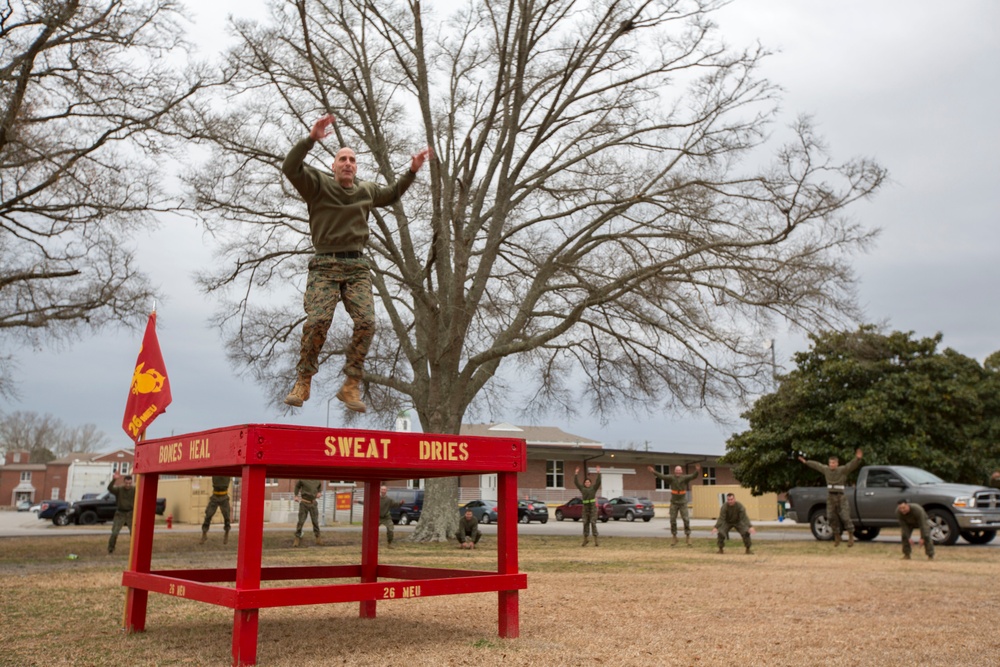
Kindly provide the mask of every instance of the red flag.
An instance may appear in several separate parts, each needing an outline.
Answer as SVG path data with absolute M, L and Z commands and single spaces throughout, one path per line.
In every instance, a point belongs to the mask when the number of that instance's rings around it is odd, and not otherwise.
M 132 380 L 123 421 L 123 428 L 134 441 L 138 441 L 148 425 L 160 414 L 164 412 L 172 400 L 167 374 L 156 335 L 156 315 L 155 310 L 149 318 L 136 364 Z

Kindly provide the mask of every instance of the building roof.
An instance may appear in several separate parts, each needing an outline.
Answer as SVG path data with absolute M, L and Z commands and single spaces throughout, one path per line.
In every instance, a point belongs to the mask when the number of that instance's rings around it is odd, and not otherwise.
M 603 443 L 584 437 L 568 433 L 557 427 L 547 426 L 520 426 L 507 423 L 496 423 L 494 424 L 463 424 L 460 431 L 462 435 L 476 436 L 513 437 L 524 439 L 528 445 L 537 445 L 603 448 Z
M 134 458 L 134 451 L 127 449 L 119 449 L 108 452 L 76 452 L 54 460 L 49 463 L 54 464 L 71 464 L 75 462 L 95 462 L 112 461 L 117 459 Z

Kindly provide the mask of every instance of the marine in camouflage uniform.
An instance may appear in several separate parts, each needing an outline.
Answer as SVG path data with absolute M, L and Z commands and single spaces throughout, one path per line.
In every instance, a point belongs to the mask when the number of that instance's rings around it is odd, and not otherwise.
M 935 551 L 930 529 L 930 525 L 926 512 L 921 505 L 909 502 L 904 499 L 899 501 L 896 513 L 896 518 L 900 522 L 903 559 L 910 560 L 912 551 L 911 538 L 912 530 L 918 530 L 920 534 L 920 542 L 924 547 L 928 559 L 933 559 Z
M 459 527 L 456 536 L 460 546 L 464 548 L 475 548 L 481 537 L 481 533 L 478 528 L 479 523 L 471 510 L 466 510 L 463 517 L 459 520 Z
M 675 466 L 673 475 L 665 475 L 658 472 L 650 465 L 647 469 L 658 478 L 668 483 L 671 494 L 670 511 L 670 525 L 672 537 L 672 547 L 678 543 L 677 534 L 677 517 L 679 513 L 683 521 L 687 545 L 691 547 L 690 534 L 691 536 L 690 522 L 687 499 L 687 484 L 698 476 L 702 470 L 700 464 L 695 465 L 696 472 L 684 476 L 682 466 Z
M 305 164 L 304 159 L 315 143 L 329 135 L 334 118 L 328 114 L 316 121 L 308 137 L 299 141 L 286 156 L 282 166 L 283 173 L 307 203 L 312 244 L 316 254 L 310 259 L 304 302 L 306 316 L 301 341 L 300 358 L 296 368 L 298 379 L 284 403 L 298 407 L 310 397 L 311 378 L 318 372 L 318 359 L 331 325 L 338 300 L 342 300 L 353 322 L 353 334 L 347 350 L 344 371 L 347 380 L 336 396 L 352 411 L 366 412 L 359 390 L 365 359 L 375 332 L 375 316 L 369 261 L 362 255 L 369 236 L 368 217 L 372 208 L 390 206 L 396 203 L 414 181 L 416 173 L 431 154 L 426 148 L 412 158 L 410 168 L 391 186 L 380 186 L 370 182 L 356 180 L 356 156 L 351 148 L 341 148 L 336 154 L 332 175 Z
M 862 450 L 857 448 L 855 458 L 844 466 L 839 466 L 839 459 L 835 457 L 829 457 L 829 465 L 824 465 L 815 461 L 807 460 L 799 455 L 798 460 L 807 466 L 822 473 L 826 480 L 828 491 L 826 515 L 833 532 L 835 547 L 840 545 L 842 532 L 846 530 L 848 534 L 848 548 L 854 545 L 854 527 L 850 515 L 849 503 L 845 494 L 846 485 L 849 477 L 861 464 Z
M 992 473 L 990 481 L 990 485 L 991 487 L 1000 489 L 1000 471 L 996 471 Z
M 131 535 L 132 520 L 135 497 L 135 489 L 131 475 L 121 476 L 116 472 L 106 489 L 116 497 L 116 508 L 113 520 L 112 529 L 108 544 L 108 553 L 112 554 L 115 550 L 117 538 L 123 526 L 128 526 Z M 120 486 L 115 483 L 119 480 L 124 480 Z
M 574 474 L 574 483 L 580 492 L 582 501 L 583 541 L 581 546 L 586 546 L 589 542 L 589 536 L 592 528 L 595 547 L 599 546 L 597 523 L 597 495 L 601 485 L 601 477 L 600 466 L 596 466 L 597 475 L 593 483 L 588 477 L 581 483 L 578 476 L 581 469 L 577 468 Z
M 316 480 L 298 480 L 294 488 L 294 494 L 299 503 L 298 519 L 293 546 L 297 547 L 301 545 L 302 530 L 307 516 L 311 519 L 316 545 L 322 545 L 318 516 L 318 504 L 317 499 L 321 493 L 322 481 Z
M 231 504 L 229 490 L 232 478 L 228 476 L 212 476 L 212 493 L 207 502 L 202 529 L 201 543 L 205 543 L 212 519 L 218 509 L 221 513 L 224 523 L 224 531 L 223 544 L 227 544 L 231 525 Z
M 391 549 L 394 536 L 394 525 L 391 516 L 391 508 L 402 506 L 402 501 L 395 500 L 387 495 L 388 489 L 386 486 L 381 486 L 379 500 L 379 524 L 386 527 L 387 543 Z
M 746 554 L 753 554 L 751 536 L 756 531 L 752 526 L 744 506 L 736 500 L 734 494 L 729 493 L 725 502 L 720 509 L 720 513 L 712 533 L 718 533 L 717 539 L 718 553 L 723 555 L 725 542 L 731 529 L 735 529 L 742 537 Z

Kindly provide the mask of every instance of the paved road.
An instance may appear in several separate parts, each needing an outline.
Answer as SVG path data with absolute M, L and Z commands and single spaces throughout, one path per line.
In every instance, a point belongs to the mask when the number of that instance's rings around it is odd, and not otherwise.
M 0 511 L 0 537 L 78 535 L 107 535 L 111 529 L 109 524 L 90 526 L 72 526 L 58 527 L 47 521 L 37 519 L 33 513 L 25 512 Z M 649 522 L 610 521 L 598 524 L 600 535 L 608 538 L 629 537 L 650 537 L 666 539 L 670 537 L 669 518 L 657 517 Z M 808 525 L 774 521 L 754 523 L 757 531 L 754 539 L 785 541 L 814 541 Z M 569 520 L 559 522 L 552 518 L 546 524 L 534 523 L 518 525 L 519 535 L 582 536 L 582 524 Z M 714 520 L 694 519 L 692 523 L 692 537 L 700 539 L 710 538 Z M 264 529 L 268 532 L 292 532 L 295 525 L 267 523 Z M 899 534 L 897 529 L 888 529 L 875 540 L 881 542 L 898 542 Z M 186 524 L 173 527 L 172 532 L 199 534 L 200 525 Z M 356 524 L 351 526 L 339 526 L 325 528 L 332 531 L 360 531 L 360 526 Z M 482 532 L 487 535 L 496 535 L 496 525 L 481 525 Z M 396 526 L 397 535 L 412 532 L 414 526 Z M 959 539 L 958 547 L 976 548 Z M 987 546 L 1000 549 L 1000 538 Z M 157 531 L 168 530 L 161 524 L 157 524 Z M 213 524 L 212 532 L 216 532 L 221 528 Z M 730 538 L 740 539 L 734 532 Z

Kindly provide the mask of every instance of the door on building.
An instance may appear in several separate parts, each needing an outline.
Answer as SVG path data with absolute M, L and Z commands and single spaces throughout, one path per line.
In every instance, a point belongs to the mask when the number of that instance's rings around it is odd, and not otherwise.
M 489 474 L 487 475 L 480 475 L 480 499 L 487 500 L 496 501 L 498 493 L 497 490 L 497 474 Z
M 602 472 L 601 488 L 598 495 L 603 496 L 608 499 L 624 495 L 623 482 L 623 474 L 612 472 Z M 597 471 L 592 471 L 594 475 Z

